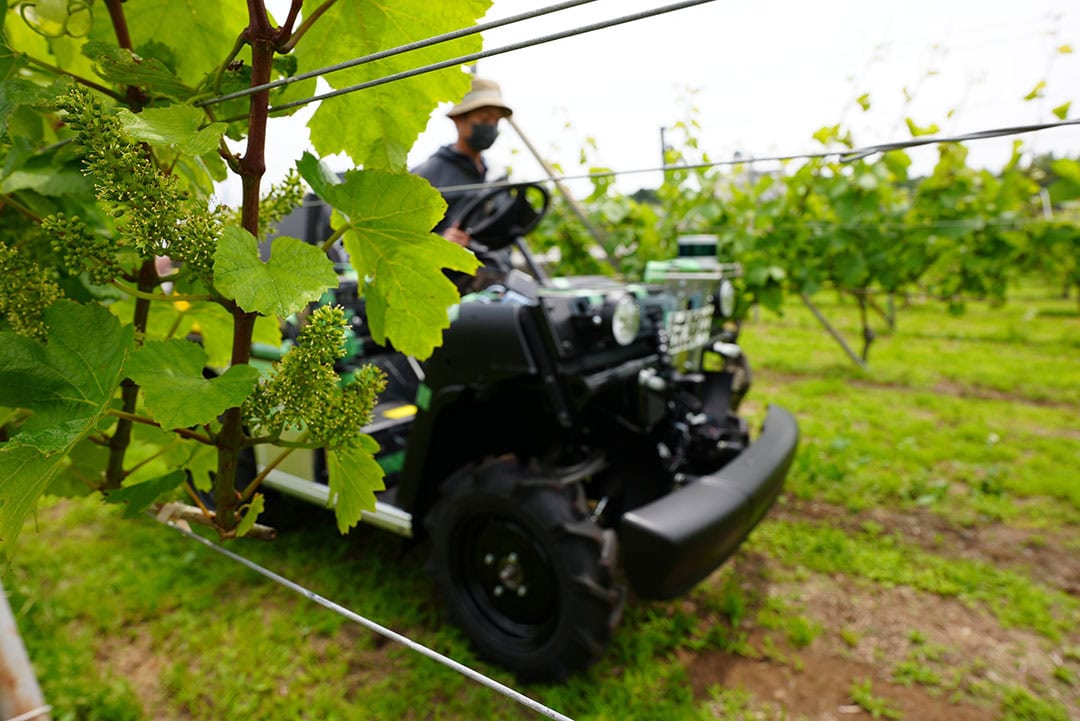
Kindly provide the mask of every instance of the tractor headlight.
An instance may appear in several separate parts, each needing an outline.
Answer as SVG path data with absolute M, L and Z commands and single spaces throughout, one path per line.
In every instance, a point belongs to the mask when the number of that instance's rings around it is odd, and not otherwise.
M 723 279 L 718 289 L 715 294 L 715 303 L 717 312 L 721 317 L 726 319 L 730 318 L 734 315 L 736 303 L 736 291 L 734 286 L 730 280 Z
M 630 294 L 622 294 L 606 303 L 605 313 L 612 337 L 619 346 L 626 346 L 633 342 L 636 338 L 641 327 L 641 309 L 635 297 Z

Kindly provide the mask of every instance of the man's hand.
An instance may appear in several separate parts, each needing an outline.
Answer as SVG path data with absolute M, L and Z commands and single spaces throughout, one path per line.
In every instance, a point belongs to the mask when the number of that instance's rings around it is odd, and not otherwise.
M 442 232 L 443 237 L 463 247 L 467 247 L 470 240 L 470 236 L 456 224 L 454 224 Z

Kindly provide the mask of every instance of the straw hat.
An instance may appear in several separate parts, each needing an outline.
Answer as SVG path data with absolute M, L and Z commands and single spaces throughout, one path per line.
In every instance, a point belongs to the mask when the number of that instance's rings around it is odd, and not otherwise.
M 462 99 L 459 103 L 452 107 L 447 114 L 451 118 L 482 107 L 494 107 L 500 109 L 504 117 L 512 116 L 512 109 L 503 102 L 499 86 L 494 81 L 478 78 L 473 78 L 471 90 Z

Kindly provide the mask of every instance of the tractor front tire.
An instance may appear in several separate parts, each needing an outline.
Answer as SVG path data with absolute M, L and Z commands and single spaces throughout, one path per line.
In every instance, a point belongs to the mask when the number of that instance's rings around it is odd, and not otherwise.
M 621 609 L 622 595 L 613 582 L 614 535 L 603 532 L 589 516 L 582 488 L 577 484 L 566 484 L 505 457 L 466 467 L 449 478 L 443 487 L 441 499 L 426 520 L 432 546 L 431 569 L 454 621 L 465 631 L 480 655 L 512 671 L 522 680 L 558 680 L 595 662 L 607 645 Z

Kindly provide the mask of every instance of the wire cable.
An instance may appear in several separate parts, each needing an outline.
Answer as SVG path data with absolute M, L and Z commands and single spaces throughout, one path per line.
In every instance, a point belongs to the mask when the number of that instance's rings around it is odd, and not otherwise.
M 930 144 L 965 142 L 971 140 L 978 140 L 1026 133 L 1053 128 L 1076 125 L 1080 125 L 1080 119 L 1067 119 L 1059 121 L 1010 127 L 980 131 L 946 137 L 930 136 L 922 136 L 903 141 L 878 144 L 859 149 L 838 153 L 840 162 L 850 162 L 864 158 L 869 155 Z
M 373 62 L 379 60 L 505 26 L 590 3 L 596 0 L 570 0 L 570 1 L 523 13 L 506 18 L 465 28 L 367 55 L 286 78 L 237 91 L 197 102 L 196 106 L 203 107 L 267 90 L 271 90 L 297 82 Z
M 522 184 L 547 182 L 551 180 L 563 181 L 592 179 L 636 174 L 708 169 L 716 167 L 748 165 L 757 163 L 820 159 L 836 156 L 841 163 L 850 163 L 875 154 L 932 144 L 953 143 L 989 139 L 1064 127 L 1080 125 L 1080 117 L 1058 121 L 985 130 L 951 136 L 930 136 L 913 138 L 908 140 L 877 144 L 852 149 L 765 156 L 752 156 L 743 158 L 694 163 L 665 165 L 639 169 L 596 171 L 584 174 L 559 176 L 553 179 L 545 178 L 534 181 L 497 181 L 489 183 L 456 185 L 436 188 L 441 192 L 458 192 L 503 187 Z
M 165 525 L 282 586 L 291 590 L 328 609 L 416 652 L 440 663 L 546 717 L 558 721 L 573 721 L 573 719 L 487 676 L 383 626 L 315 593 L 307 588 L 214 543 L 208 539 L 169 521 L 156 519 Z
M 681 2 L 579 27 L 529 40 L 511 44 L 497 48 L 461 56 L 414 69 L 393 74 L 343 88 L 337 89 L 309 97 L 273 106 L 267 110 L 271 114 L 331 98 L 460 65 L 466 64 L 490 57 L 535 46 L 680 10 L 714 1 L 715 0 L 687 0 Z M 224 119 L 223 122 L 232 122 L 245 119 L 247 115 L 240 115 Z
M 48 705 L 45 705 L 38 708 L 25 712 L 18 715 L 5 720 L 7 721 L 31 721 L 47 715 L 52 710 L 52 706 Z

